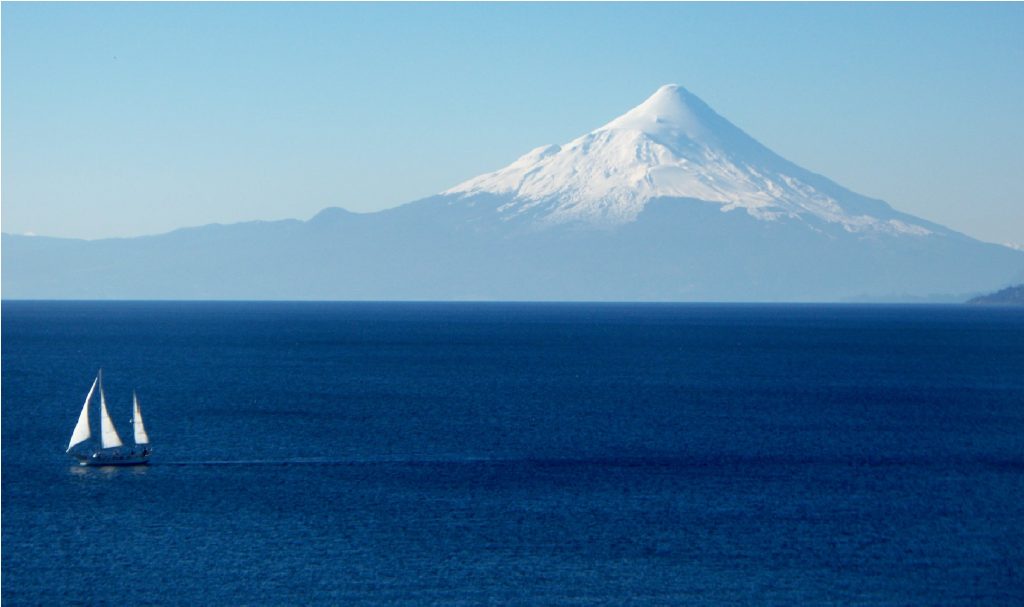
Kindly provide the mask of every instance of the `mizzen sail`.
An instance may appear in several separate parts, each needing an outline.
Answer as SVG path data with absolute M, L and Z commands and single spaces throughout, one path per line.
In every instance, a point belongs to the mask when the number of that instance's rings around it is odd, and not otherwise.
M 144 427 L 143 420 L 137 396 L 133 390 L 133 417 L 132 421 L 134 433 L 134 442 L 139 445 L 148 444 L 149 442 L 148 436 Z
M 67 449 L 69 451 L 76 445 L 87 440 L 91 437 L 91 432 L 89 420 L 89 405 L 100 378 L 97 377 L 91 387 L 86 398 L 77 423 L 75 427 Z

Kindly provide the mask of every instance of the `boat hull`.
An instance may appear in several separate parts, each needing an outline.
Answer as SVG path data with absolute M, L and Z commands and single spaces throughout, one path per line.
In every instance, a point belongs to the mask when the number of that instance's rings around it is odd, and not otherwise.
M 98 451 L 93 453 L 77 454 L 73 455 L 80 465 L 85 466 L 129 466 L 148 465 L 150 454 L 125 453 Z

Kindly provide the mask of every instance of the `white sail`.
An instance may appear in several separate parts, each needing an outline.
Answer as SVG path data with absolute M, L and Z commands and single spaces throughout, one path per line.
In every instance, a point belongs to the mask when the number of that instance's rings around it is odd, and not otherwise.
M 148 436 L 144 427 L 143 420 L 137 396 L 133 390 L 133 419 L 132 419 L 134 434 L 134 442 L 138 445 L 148 444 L 149 442 Z
M 102 432 L 101 436 L 102 442 L 103 449 L 118 447 L 122 446 L 122 442 L 110 417 L 106 406 L 104 393 L 102 383 L 102 377 L 100 374 L 99 382 L 99 386 L 101 405 L 101 426 Z
M 76 445 L 87 440 L 91 437 L 91 430 L 89 420 L 89 405 L 97 385 L 99 378 L 97 377 L 91 387 L 86 398 L 77 423 L 75 427 L 67 449 L 69 451 Z

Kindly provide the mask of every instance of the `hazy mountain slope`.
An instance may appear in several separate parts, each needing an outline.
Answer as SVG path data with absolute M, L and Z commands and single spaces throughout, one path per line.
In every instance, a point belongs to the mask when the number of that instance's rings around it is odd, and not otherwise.
M 962 237 L 931 244 L 922 252 L 920 240 L 877 239 L 868 242 L 846 241 L 790 223 L 764 223 L 743 213 L 723 213 L 704 202 L 678 199 L 652 201 L 636 220 L 616 230 L 583 230 L 568 226 L 517 232 L 504 222 L 466 211 L 482 209 L 444 204 L 441 199 L 428 199 L 385 213 L 361 216 L 331 209 L 309 221 L 205 227 L 142 239 L 44 242 L 34 237 L 4 236 L 4 296 L 45 298 L 412 299 L 773 300 L 838 300 L 853 297 L 975 292 L 1002 281 L 1007 267 L 1022 267 L 1020 253 L 993 245 L 983 245 Z
M 3 235 L 3 296 L 9 298 L 384 299 L 445 299 L 811 301 L 962 295 L 992 290 L 1024 279 L 1024 253 L 977 241 L 939 225 L 895 211 L 884 202 L 863 197 L 777 156 L 678 86 L 666 86 L 638 107 L 596 130 L 566 144 L 536 149 L 503 169 L 473 178 L 433 197 L 377 213 L 359 214 L 329 208 L 310 220 L 214 225 L 140 238 L 85 241 Z
M 985 305 L 1012 306 L 1024 306 L 1024 284 L 1005 288 L 995 293 L 986 294 L 973 298 L 967 302 L 968 304 Z

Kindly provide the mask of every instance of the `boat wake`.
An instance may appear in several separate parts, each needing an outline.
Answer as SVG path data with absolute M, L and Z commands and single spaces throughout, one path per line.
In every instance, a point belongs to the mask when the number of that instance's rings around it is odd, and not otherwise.
M 493 463 L 513 461 L 505 458 L 494 457 L 438 456 L 397 456 L 389 457 L 320 458 L 316 457 L 269 459 L 243 459 L 233 460 L 221 459 L 199 460 L 167 460 L 151 461 L 150 466 L 280 466 L 303 465 L 340 466 L 353 466 L 371 464 L 404 464 L 402 465 L 457 463 Z
M 304 458 L 302 459 L 276 459 L 224 460 L 188 460 L 151 462 L 150 466 L 276 466 L 303 465 L 348 465 L 361 463 L 356 460 L 322 459 L 314 459 Z

